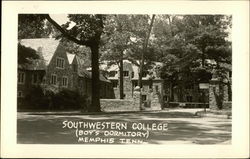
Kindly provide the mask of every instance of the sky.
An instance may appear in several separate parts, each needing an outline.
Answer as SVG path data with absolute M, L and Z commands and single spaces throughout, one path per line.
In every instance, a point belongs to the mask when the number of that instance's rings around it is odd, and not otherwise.
M 54 20 L 60 25 L 64 24 L 70 19 L 67 18 L 67 14 L 50 14 L 50 17 Z M 66 29 L 70 29 L 76 24 L 73 22 L 71 22 L 68 28 Z
M 51 18 L 57 22 L 57 23 L 61 25 L 66 23 L 68 21 L 67 14 L 50 14 Z

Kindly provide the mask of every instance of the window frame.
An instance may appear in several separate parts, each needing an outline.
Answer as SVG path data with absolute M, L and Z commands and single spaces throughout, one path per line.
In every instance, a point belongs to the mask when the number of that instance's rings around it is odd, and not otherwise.
M 143 71 L 142 74 L 142 78 L 143 78 L 147 77 L 148 73 L 147 71 Z
M 23 98 L 24 97 L 23 92 L 24 91 L 18 91 L 17 94 L 18 99 L 19 98 Z
M 53 85 L 57 85 L 57 75 L 55 74 L 51 74 L 51 84 Z M 54 80 L 53 79 L 53 75 L 55 78 L 55 83 L 53 82 Z
M 186 96 L 186 101 L 189 102 L 193 102 L 193 96 L 189 95 Z
M 147 95 L 143 94 L 145 95 L 142 95 L 142 102 L 148 101 L 147 100 Z M 145 97 L 145 98 L 144 99 L 144 97 Z
M 77 72 L 77 64 L 72 64 L 73 70 L 73 72 Z
M 61 57 L 56 57 L 56 68 L 63 69 L 65 68 L 65 59 Z
M 112 81 L 112 88 L 118 88 L 118 81 Z M 116 87 L 114 87 L 114 85 L 115 83 Z
M 24 84 L 25 82 L 26 75 L 25 72 L 21 71 L 18 72 L 18 84 Z M 20 74 L 22 74 L 23 75 L 22 78 L 20 78 Z M 21 80 L 22 79 L 22 80 Z
M 68 76 L 63 76 L 62 79 L 62 87 L 68 87 L 68 82 L 69 84 L 68 80 Z M 66 84 L 64 86 L 64 79 L 66 79 Z
M 129 77 L 129 71 L 124 71 L 123 72 L 123 77 L 124 77 Z M 125 72 L 126 72 L 126 76 L 125 76 Z

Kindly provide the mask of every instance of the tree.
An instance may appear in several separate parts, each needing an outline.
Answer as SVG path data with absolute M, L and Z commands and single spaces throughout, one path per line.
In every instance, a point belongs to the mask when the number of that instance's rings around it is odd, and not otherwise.
M 100 39 L 103 32 L 103 28 L 104 26 L 103 22 L 105 17 L 104 15 L 68 15 L 69 22 L 61 26 L 50 17 L 49 14 L 31 14 L 27 15 L 19 15 L 19 39 L 28 37 L 25 35 L 29 35 L 28 38 L 38 38 L 51 35 L 53 32 L 53 28 L 56 28 L 61 34 L 65 38 L 79 45 L 85 46 L 90 48 L 91 52 L 92 79 L 92 105 L 88 111 L 100 111 L 99 86 L 99 51 Z M 46 19 L 54 27 L 45 27 Z M 75 26 L 70 29 L 68 27 L 70 22 L 75 22 Z
M 37 52 L 31 48 L 27 47 L 24 46 L 19 43 L 18 44 L 18 64 L 23 65 L 21 64 L 26 64 L 31 63 L 31 60 L 38 59 L 39 59 L 39 55 L 35 53 Z
M 125 53 L 128 48 L 129 50 L 131 34 L 130 30 L 131 30 L 130 20 L 130 16 L 128 15 L 110 15 L 109 17 L 108 15 L 105 25 L 105 33 L 103 39 L 105 40 L 105 44 L 103 48 L 104 52 L 102 56 L 102 60 L 107 60 L 109 65 L 116 64 L 118 65 L 119 69 L 119 81 L 120 99 L 124 99 L 123 82 L 123 61 L 125 58 Z
M 43 15 L 44 14 L 19 14 L 18 17 L 18 39 L 25 39 L 30 38 L 28 39 L 37 38 L 45 38 L 49 37 L 52 32 L 53 34 L 53 29 L 46 21 Z
M 217 65 L 219 65 L 218 62 L 230 62 L 231 54 L 230 48 L 226 38 L 228 34 L 227 31 L 228 26 L 230 26 L 230 17 L 222 15 L 187 15 L 183 16 L 179 15 L 160 15 L 160 20 L 156 22 L 154 30 L 155 36 L 156 36 L 155 41 L 158 45 L 160 49 L 157 50 L 161 56 L 160 58 L 164 64 L 164 66 L 162 69 L 162 77 L 166 78 L 173 79 L 173 84 L 177 77 L 182 80 L 184 84 L 189 81 L 198 82 L 207 82 L 211 79 L 212 71 L 214 68 L 213 64 L 209 61 L 216 61 Z M 186 75 L 191 74 L 188 76 Z
M 90 112 L 97 112 L 101 111 L 100 106 L 100 101 L 99 70 L 99 52 L 100 42 L 101 36 L 103 32 L 104 24 L 103 22 L 105 17 L 106 16 L 98 14 L 96 15 L 83 15 L 69 14 L 68 17 L 70 21 L 75 23 L 75 26 L 68 30 L 66 28 L 70 27 L 69 26 L 69 22 L 62 26 L 58 25 L 48 14 L 43 16 L 61 32 L 64 37 L 76 43 L 77 44 L 85 46 L 90 48 L 91 52 L 91 56 L 92 76 L 92 101 L 91 106 L 89 109 Z
M 41 15 L 37 14 L 19 14 L 18 19 L 18 40 L 23 39 L 32 38 L 36 38 L 47 37 L 49 32 L 49 30 L 48 28 L 45 32 L 44 27 L 45 23 L 44 19 Z M 23 64 L 27 64 L 31 62 L 31 60 L 38 59 L 39 59 L 39 56 L 34 49 L 21 45 L 19 41 L 18 42 L 18 64 L 22 65 Z

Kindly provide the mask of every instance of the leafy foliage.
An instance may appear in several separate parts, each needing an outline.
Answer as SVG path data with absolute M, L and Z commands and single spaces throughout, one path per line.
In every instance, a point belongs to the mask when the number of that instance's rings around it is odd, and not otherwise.
M 36 38 L 42 38 L 49 37 L 49 36 L 52 32 L 52 28 L 50 27 L 45 27 L 47 23 L 43 14 L 19 14 L 18 17 L 18 39 Z
M 19 43 L 18 44 L 18 64 L 22 64 L 31 63 L 31 60 L 38 59 L 39 57 L 39 55 L 35 53 L 37 52 L 31 48 L 27 47 L 24 46 Z

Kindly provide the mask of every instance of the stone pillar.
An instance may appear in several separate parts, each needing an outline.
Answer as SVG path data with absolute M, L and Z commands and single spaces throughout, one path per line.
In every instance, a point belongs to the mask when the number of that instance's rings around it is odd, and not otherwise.
M 229 98 L 228 95 L 228 86 L 225 84 L 223 84 L 223 92 L 224 90 L 223 95 L 223 101 L 226 102 L 227 102 Z
M 152 92 L 150 95 L 151 97 L 151 110 L 161 110 L 161 99 L 160 101 L 161 97 L 160 99 L 160 94 Z
M 209 86 L 209 108 L 212 109 L 219 109 L 218 107 L 218 103 L 216 102 L 218 102 L 216 98 L 222 98 L 220 102 L 221 102 L 222 108 L 223 109 L 224 104 L 222 103 L 228 102 L 228 87 L 224 82 L 223 80 L 223 82 L 215 78 L 214 78 L 210 81 Z
M 161 102 L 162 96 L 161 98 L 162 92 L 162 83 L 160 82 L 156 83 L 153 83 L 153 92 L 150 93 L 151 99 L 151 110 L 161 110 L 161 106 L 162 100 Z
M 216 100 L 215 93 L 218 94 L 219 94 L 219 85 L 220 81 L 217 79 L 212 79 L 211 81 L 210 79 L 209 86 L 209 108 L 212 109 L 218 109 L 217 103 Z
M 134 90 L 133 96 L 134 106 L 135 107 L 140 107 L 140 93 L 141 95 L 140 91 L 140 87 L 138 86 L 136 86 Z

